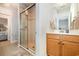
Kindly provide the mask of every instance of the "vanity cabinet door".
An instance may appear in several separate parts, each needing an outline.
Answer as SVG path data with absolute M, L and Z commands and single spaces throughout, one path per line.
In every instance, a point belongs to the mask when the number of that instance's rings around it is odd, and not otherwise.
M 79 43 L 75 43 L 63 41 L 62 44 L 62 55 L 65 56 L 79 56 Z
M 60 41 L 58 40 L 51 39 L 47 39 L 47 55 L 50 56 L 59 56 L 60 54 Z

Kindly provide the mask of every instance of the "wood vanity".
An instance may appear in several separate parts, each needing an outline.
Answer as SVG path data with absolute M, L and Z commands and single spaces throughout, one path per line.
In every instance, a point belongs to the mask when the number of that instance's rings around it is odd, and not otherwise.
M 47 55 L 50 56 L 79 56 L 79 35 L 65 34 L 58 34 L 52 33 L 48 33 L 46 34 L 47 40 Z

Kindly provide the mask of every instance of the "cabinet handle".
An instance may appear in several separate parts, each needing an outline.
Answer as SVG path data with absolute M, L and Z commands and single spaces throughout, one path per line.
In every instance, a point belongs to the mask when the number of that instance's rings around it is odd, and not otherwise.
M 64 43 L 61 44 L 64 45 Z

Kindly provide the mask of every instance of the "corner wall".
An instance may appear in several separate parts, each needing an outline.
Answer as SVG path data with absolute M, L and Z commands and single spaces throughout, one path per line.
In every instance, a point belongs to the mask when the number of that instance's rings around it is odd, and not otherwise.
M 46 32 L 50 31 L 49 26 L 49 22 L 52 18 L 53 15 L 52 4 L 48 3 L 44 4 L 46 3 L 42 4 L 44 3 L 41 3 L 36 5 L 37 6 L 36 9 L 37 7 L 36 14 L 37 12 L 36 17 L 37 17 L 36 20 L 36 47 L 37 51 L 36 49 L 36 55 L 41 56 L 45 56 L 46 54 Z

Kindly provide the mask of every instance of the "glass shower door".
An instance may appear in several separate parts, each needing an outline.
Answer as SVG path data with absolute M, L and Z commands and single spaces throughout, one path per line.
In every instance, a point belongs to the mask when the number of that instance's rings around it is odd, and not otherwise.
M 28 49 L 32 51 L 35 51 L 35 28 L 36 18 L 35 20 L 36 16 L 35 5 L 33 6 L 32 7 L 28 9 Z
M 27 48 L 27 28 L 28 30 L 27 25 L 27 16 L 25 12 L 24 12 L 20 14 L 21 16 L 21 21 L 20 19 L 21 23 L 20 21 L 21 25 L 21 34 L 20 39 L 20 43 L 23 47 Z
M 23 12 L 20 14 L 21 16 L 20 20 L 21 19 L 20 21 L 21 25 L 21 31 L 20 36 L 21 34 L 20 38 L 21 37 L 20 41 L 20 45 L 32 52 L 35 52 L 35 22 L 36 24 L 35 20 L 36 22 L 35 17 L 35 13 L 36 15 L 35 10 L 35 5 L 33 6 L 27 10 Z M 26 16 L 26 14 L 27 14 L 27 15 Z

